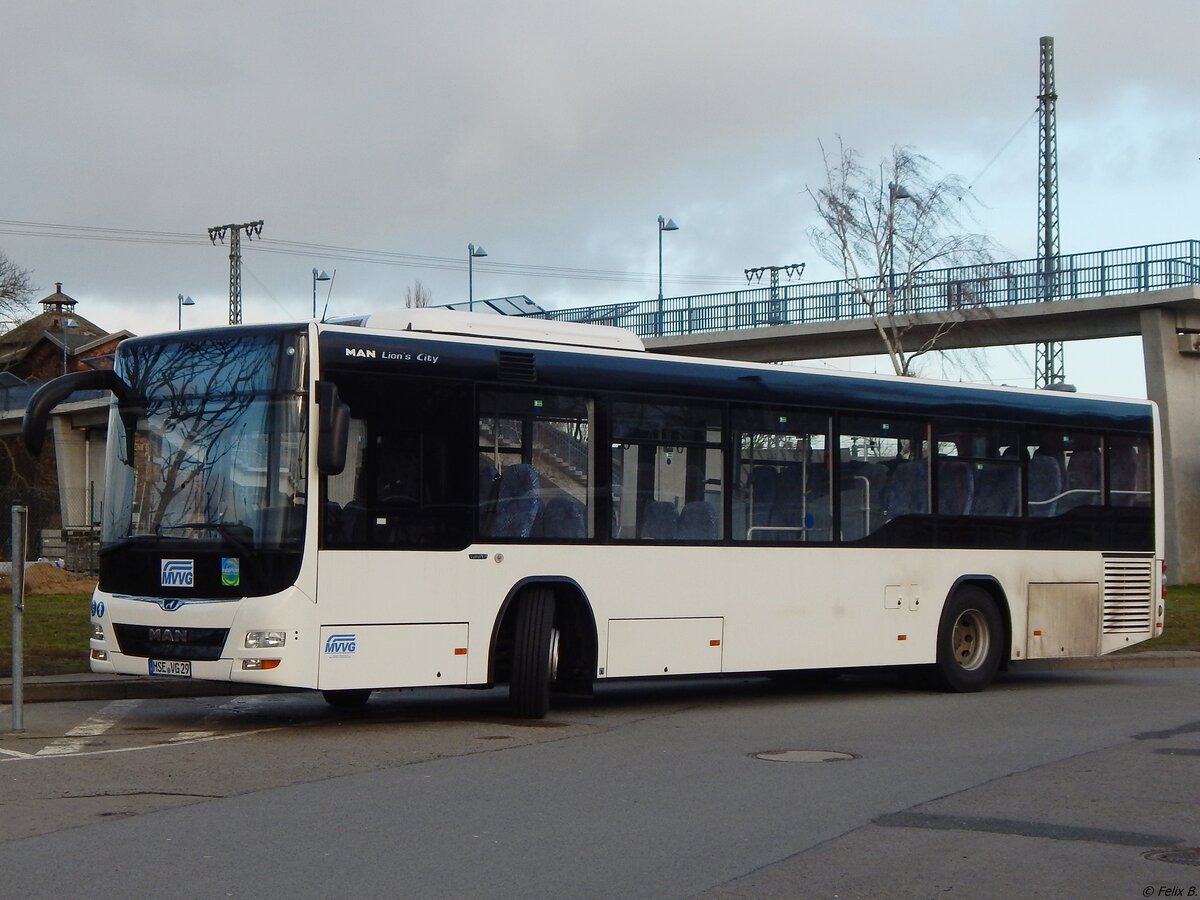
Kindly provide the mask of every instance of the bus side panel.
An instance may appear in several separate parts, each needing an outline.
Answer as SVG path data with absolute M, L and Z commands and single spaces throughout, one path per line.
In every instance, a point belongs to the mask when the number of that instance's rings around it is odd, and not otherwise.
M 321 628 L 320 662 L 318 688 L 324 690 L 414 686 L 444 684 L 461 686 L 467 682 L 468 623 L 444 623 L 440 624 L 326 625 Z
M 1063 657 L 1097 656 L 1100 652 L 1101 610 L 1099 583 L 1030 583 L 1028 588 L 1027 659 Z
M 607 675 L 611 677 L 674 674 L 697 674 L 721 671 L 723 618 L 708 618 L 644 619 L 614 619 L 609 622 L 608 634 Z

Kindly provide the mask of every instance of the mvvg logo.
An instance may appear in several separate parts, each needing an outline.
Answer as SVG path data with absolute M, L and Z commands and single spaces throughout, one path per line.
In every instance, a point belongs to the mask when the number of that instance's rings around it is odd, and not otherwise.
M 352 633 L 342 633 L 340 634 L 332 634 L 327 637 L 324 648 L 325 655 L 349 655 L 356 652 L 356 634 Z
M 194 560 L 188 559 L 162 559 L 161 564 L 161 587 L 185 587 L 190 588 L 194 586 Z

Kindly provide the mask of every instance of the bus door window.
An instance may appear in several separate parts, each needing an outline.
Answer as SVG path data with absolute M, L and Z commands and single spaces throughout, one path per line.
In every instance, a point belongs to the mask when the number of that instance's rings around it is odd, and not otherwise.
M 591 487 L 595 478 L 590 439 L 593 409 L 591 401 L 581 397 L 545 394 L 486 392 L 480 394 L 478 428 L 478 488 L 477 523 L 480 536 L 499 539 L 582 540 L 595 536 Z
M 360 521 L 365 525 L 365 510 L 361 502 L 360 486 L 365 458 L 366 424 L 364 420 L 352 418 L 350 424 L 346 464 L 342 472 L 335 476 L 328 476 L 326 480 L 324 510 L 325 518 L 324 529 L 325 545 L 332 546 L 345 542 L 354 543 L 353 535 Z M 365 542 L 365 530 L 360 539 Z
M 324 478 L 327 546 L 345 548 L 388 548 L 461 549 L 470 543 L 470 517 L 475 505 L 470 495 L 470 389 L 466 385 L 405 377 L 336 373 L 340 396 L 350 406 L 352 423 L 346 470 L 340 476 Z
M 1020 458 L 1015 449 L 1020 443 L 1017 427 L 1008 425 L 971 422 L 941 422 L 937 424 L 936 439 L 937 456 L 936 477 L 937 513 L 943 516 L 1017 517 L 1020 513 L 1021 481 Z
M 688 404 L 675 401 L 659 403 L 617 401 L 613 404 L 612 431 L 612 503 L 615 537 L 619 539 L 705 542 L 719 540 L 723 533 L 723 443 L 720 407 Z
M 734 445 L 738 455 L 735 465 L 735 482 L 732 505 L 734 537 L 739 540 L 760 541 L 831 541 L 832 508 L 830 485 L 831 456 L 828 452 L 830 424 L 828 416 L 790 410 L 738 408 L 733 411 Z
M 929 443 L 926 424 L 921 421 L 891 417 L 846 416 L 841 419 L 839 446 L 840 535 L 843 541 L 859 540 L 873 533 L 895 518 L 930 513 Z
M 501 474 L 508 467 L 523 464 L 524 431 L 520 419 L 501 415 L 494 409 L 490 414 L 481 413 L 478 424 L 479 459 L 478 464 L 478 524 L 480 534 L 487 536 L 492 534 L 492 525 L 499 493 Z

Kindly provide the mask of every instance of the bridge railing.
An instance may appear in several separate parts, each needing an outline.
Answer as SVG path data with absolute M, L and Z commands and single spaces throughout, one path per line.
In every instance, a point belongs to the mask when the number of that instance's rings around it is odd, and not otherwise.
M 905 315 L 1038 302 L 1047 299 L 1072 299 L 1140 292 L 1200 283 L 1200 241 L 1191 240 L 1058 256 L 1054 269 L 1048 272 L 1041 257 L 913 272 L 907 285 L 899 287 L 907 273 L 896 273 L 896 313 Z M 871 313 L 863 297 L 883 299 L 886 275 L 854 282 L 843 280 L 790 284 L 768 287 L 545 311 L 532 317 L 624 327 L 642 336 L 665 336 L 789 324 L 801 324 L 868 318 Z

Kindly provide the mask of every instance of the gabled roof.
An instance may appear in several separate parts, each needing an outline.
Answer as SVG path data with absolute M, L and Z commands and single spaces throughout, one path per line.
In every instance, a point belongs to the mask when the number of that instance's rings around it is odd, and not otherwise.
M 56 336 L 61 346 L 64 329 L 66 333 L 66 343 L 72 347 L 90 342 L 108 333 L 101 327 L 74 313 L 66 314 L 67 326 L 65 330 L 62 324 L 63 316 L 56 311 L 42 313 L 24 322 L 0 336 L 0 353 L 9 352 L 16 346 L 30 347 L 45 335 Z
M 60 351 L 65 348 L 69 356 L 78 357 L 106 342 L 132 336 L 127 330 L 112 334 L 74 311 L 78 302 L 61 291 L 63 286 L 59 282 L 54 293 L 41 300 L 44 311 L 6 332 L 0 335 L 0 369 L 13 369 L 37 347 L 47 341 Z

